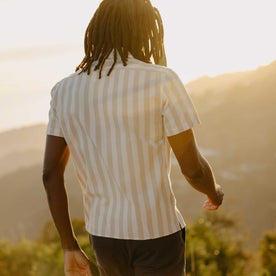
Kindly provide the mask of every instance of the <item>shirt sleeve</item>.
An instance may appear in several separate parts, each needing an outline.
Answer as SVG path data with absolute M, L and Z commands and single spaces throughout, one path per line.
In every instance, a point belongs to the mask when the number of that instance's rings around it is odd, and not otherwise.
M 179 77 L 174 71 L 170 71 L 165 78 L 163 89 L 163 111 L 162 111 L 164 127 L 166 136 L 171 136 L 189 129 L 201 123 L 198 115 L 190 96 Z
M 47 132 L 46 130 L 47 135 L 51 135 L 55 136 L 64 137 L 62 129 L 57 115 L 56 109 L 55 107 L 56 105 L 55 100 L 56 102 L 55 95 L 55 94 L 57 90 L 57 84 L 51 91 L 51 97 L 49 113 L 48 112 L 49 119 L 47 127 Z

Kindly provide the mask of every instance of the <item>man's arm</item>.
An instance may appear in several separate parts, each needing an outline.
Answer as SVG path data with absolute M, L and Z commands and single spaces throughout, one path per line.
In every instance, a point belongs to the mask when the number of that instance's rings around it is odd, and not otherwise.
M 50 135 L 47 135 L 43 169 L 43 181 L 45 189 L 47 193 L 48 202 L 53 219 L 60 236 L 61 243 L 64 253 L 64 271 L 66 276 L 83 275 L 92 276 L 89 259 L 79 246 L 75 235 L 73 229 L 69 213 L 67 193 L 64 183 L 64 172 L 70 155 L 70 151 L 64 138 Z
M 216 184 L 215 179 L 210 166 L 206 159 L 200 154 L 192 129 L 187 130 L 172 136 L 167 136 L 168 140 L 177 159 L 183 174 L 192 187 L 201 192 L 207 195 L 213 205 L 219 206 L 222 202 L 223 197 L 223 193 L 218 187 L 220 186 Z
M 79 249 L 79 245 L 78 245 L 72 226 L 68 208 L 68 200 L 66 190 L 64 183 L 64 173 L 70 154 L 69 149 L 64 138 L 50 135 L 47 135 L 46 142 L 46 146 L 44 158 L 43 173 L 43 181 L 47 196 L 49 207 L 55 224 L 60 236 L 61 244 L 63 249 Z

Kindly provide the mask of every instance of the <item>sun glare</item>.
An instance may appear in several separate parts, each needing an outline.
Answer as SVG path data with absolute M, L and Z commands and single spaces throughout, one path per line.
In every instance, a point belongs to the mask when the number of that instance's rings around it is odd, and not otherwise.
M 267 64 L 276 59 L 276 40 L 274 35 L 274 26 L 276 26 L 275 7 L 275 1 L 263 0 L 251 1 L 247 0 L 239 1 L 214 0 L 210 1 L 202 0 L 191 1 L 183 0 L 152 0 L 152 4 L 159 9 L 163 20 L 165 32 L 165 44 L 168 66 L 174 69 L 185 83 L 203 75 L 213 76 L 227 72 L 248 70 Z M 1 62 L 0 73 L 0 97 L 11 93 L 26 95 L 31 91 L 42 95 L 48 94 L 53 84 L 63 77 L 71 73 L 83 57 L 83 38 L 86 27 L 100 1 L 90 1 L 86 0 L 69 2 L 64 0 L 57 1 L 51 0 L 44 2 L 32 0 L 23 1 L 14 0 L 0 2 L 0 26 L 5 26 L 1 31 L 0 58 Z M 32 120 L 47 121 L 47 114 L 48 102 L 38 101 L 44 113 L 34 116 Z M 30 101 L 26 97 L 25 106 L 31 105 Z M 0 101 L 0 110 L 4 110 L 2 106 L 4 101 Z M 4 129 L 2 122 L 0 128 Z M 17 118 L 12 118 L 15 123 Z

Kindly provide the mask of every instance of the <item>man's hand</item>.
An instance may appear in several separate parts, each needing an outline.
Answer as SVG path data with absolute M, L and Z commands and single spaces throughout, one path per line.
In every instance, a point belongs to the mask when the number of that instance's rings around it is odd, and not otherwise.
M 218 207 L 222 204 L 224 193 L 220 185 L 216 184 L 216 196 L 211 198 L 209 196 L 208 198 L 205 202 L 203 206 L 205 209 L 210 210 L 214 210 L 218 209 Z
M 90 263 L 88 258 L 85 253 L 81 250 L 66 250 L 65 248 L 64 253 L 64 268 L 65 276 L 93 276 L 90 267 Z

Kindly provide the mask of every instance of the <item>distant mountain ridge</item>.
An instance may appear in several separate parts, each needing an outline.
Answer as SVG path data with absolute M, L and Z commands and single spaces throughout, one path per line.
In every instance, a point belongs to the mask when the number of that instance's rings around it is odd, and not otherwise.
M 12 151 L 11 153 L 7 154 L 1 158 L 0 159 L 0 169 L 1 167 L 0 173 L 0 177 L 3 175 L 7 174 L 16 170 L 19 168 L 28 167 L 39 163 L 40 165 L 42 162 L 43 154 L 42 150 L 37 150 L 29 149 L 31 150 L 17 151 Z
M 38 151 L 44 150 L 45 143 L 46 137 L 46 124 L 39 124 L 37 125 L 33 125 L 14 129 L 2 132 L 0 132 L 0 160 L 7 155 L 16 152 L 21 151 L 21 152 L 29 150 L 40 150 Z
M 239 72 L 227 73 L 219 75 L 214 77 L 204 76 L 198 78 L 186 84 L 187 89 L 196 95 L 200 95 L 207 92 L 217 93 L 222 92 L 227 88 L 235 86 L 236 84 L 244 86 L 250 86 L 254 82 L 263 82 L 275 78 L 276 66 L 276 60 L 265 66 L 259 66 L 256 70 L 252 70 Z
M 275 228 L 276 194 L 276 107 L 276 61 L 269 65 L 260 67 L 256 70 L 226 74 L 212 78 L 208 77 L 203 77 L 187 84 L 186 87 L 190 93 L 201 120 L 202 124 L 194 129 L 199 146 L 204 149 L 204 154 L 208 155 L 208 159 L 213 168 L 217 182 L 221 184 L 225 191 L 225 200 L 221 210 L 235 213 L 248 230 L 251 243 L 256 245 L 256 241 L 264 230 Z M 0 235 L 14 240 L 21 234 L 29 238 L 36 237 L 43 223 L 51 217 L 49 212 L 41 178 L 42 170 L 42 161 L 46 135 L 46 125 L 36 125 L 0 133 L 0 215 L 1 219 L 0 230 Z M 172 164 L 171 178 L 178 205 L 187 223 L 203 212 L 201 206 L 205 197 L 192 189 L 185 181 L 174 158 Z M 82 198 L 80 188 L 75 175 L 71 160 L 66 170 L 66 179 L 71 209 L 74 216 L 82 217 Z

